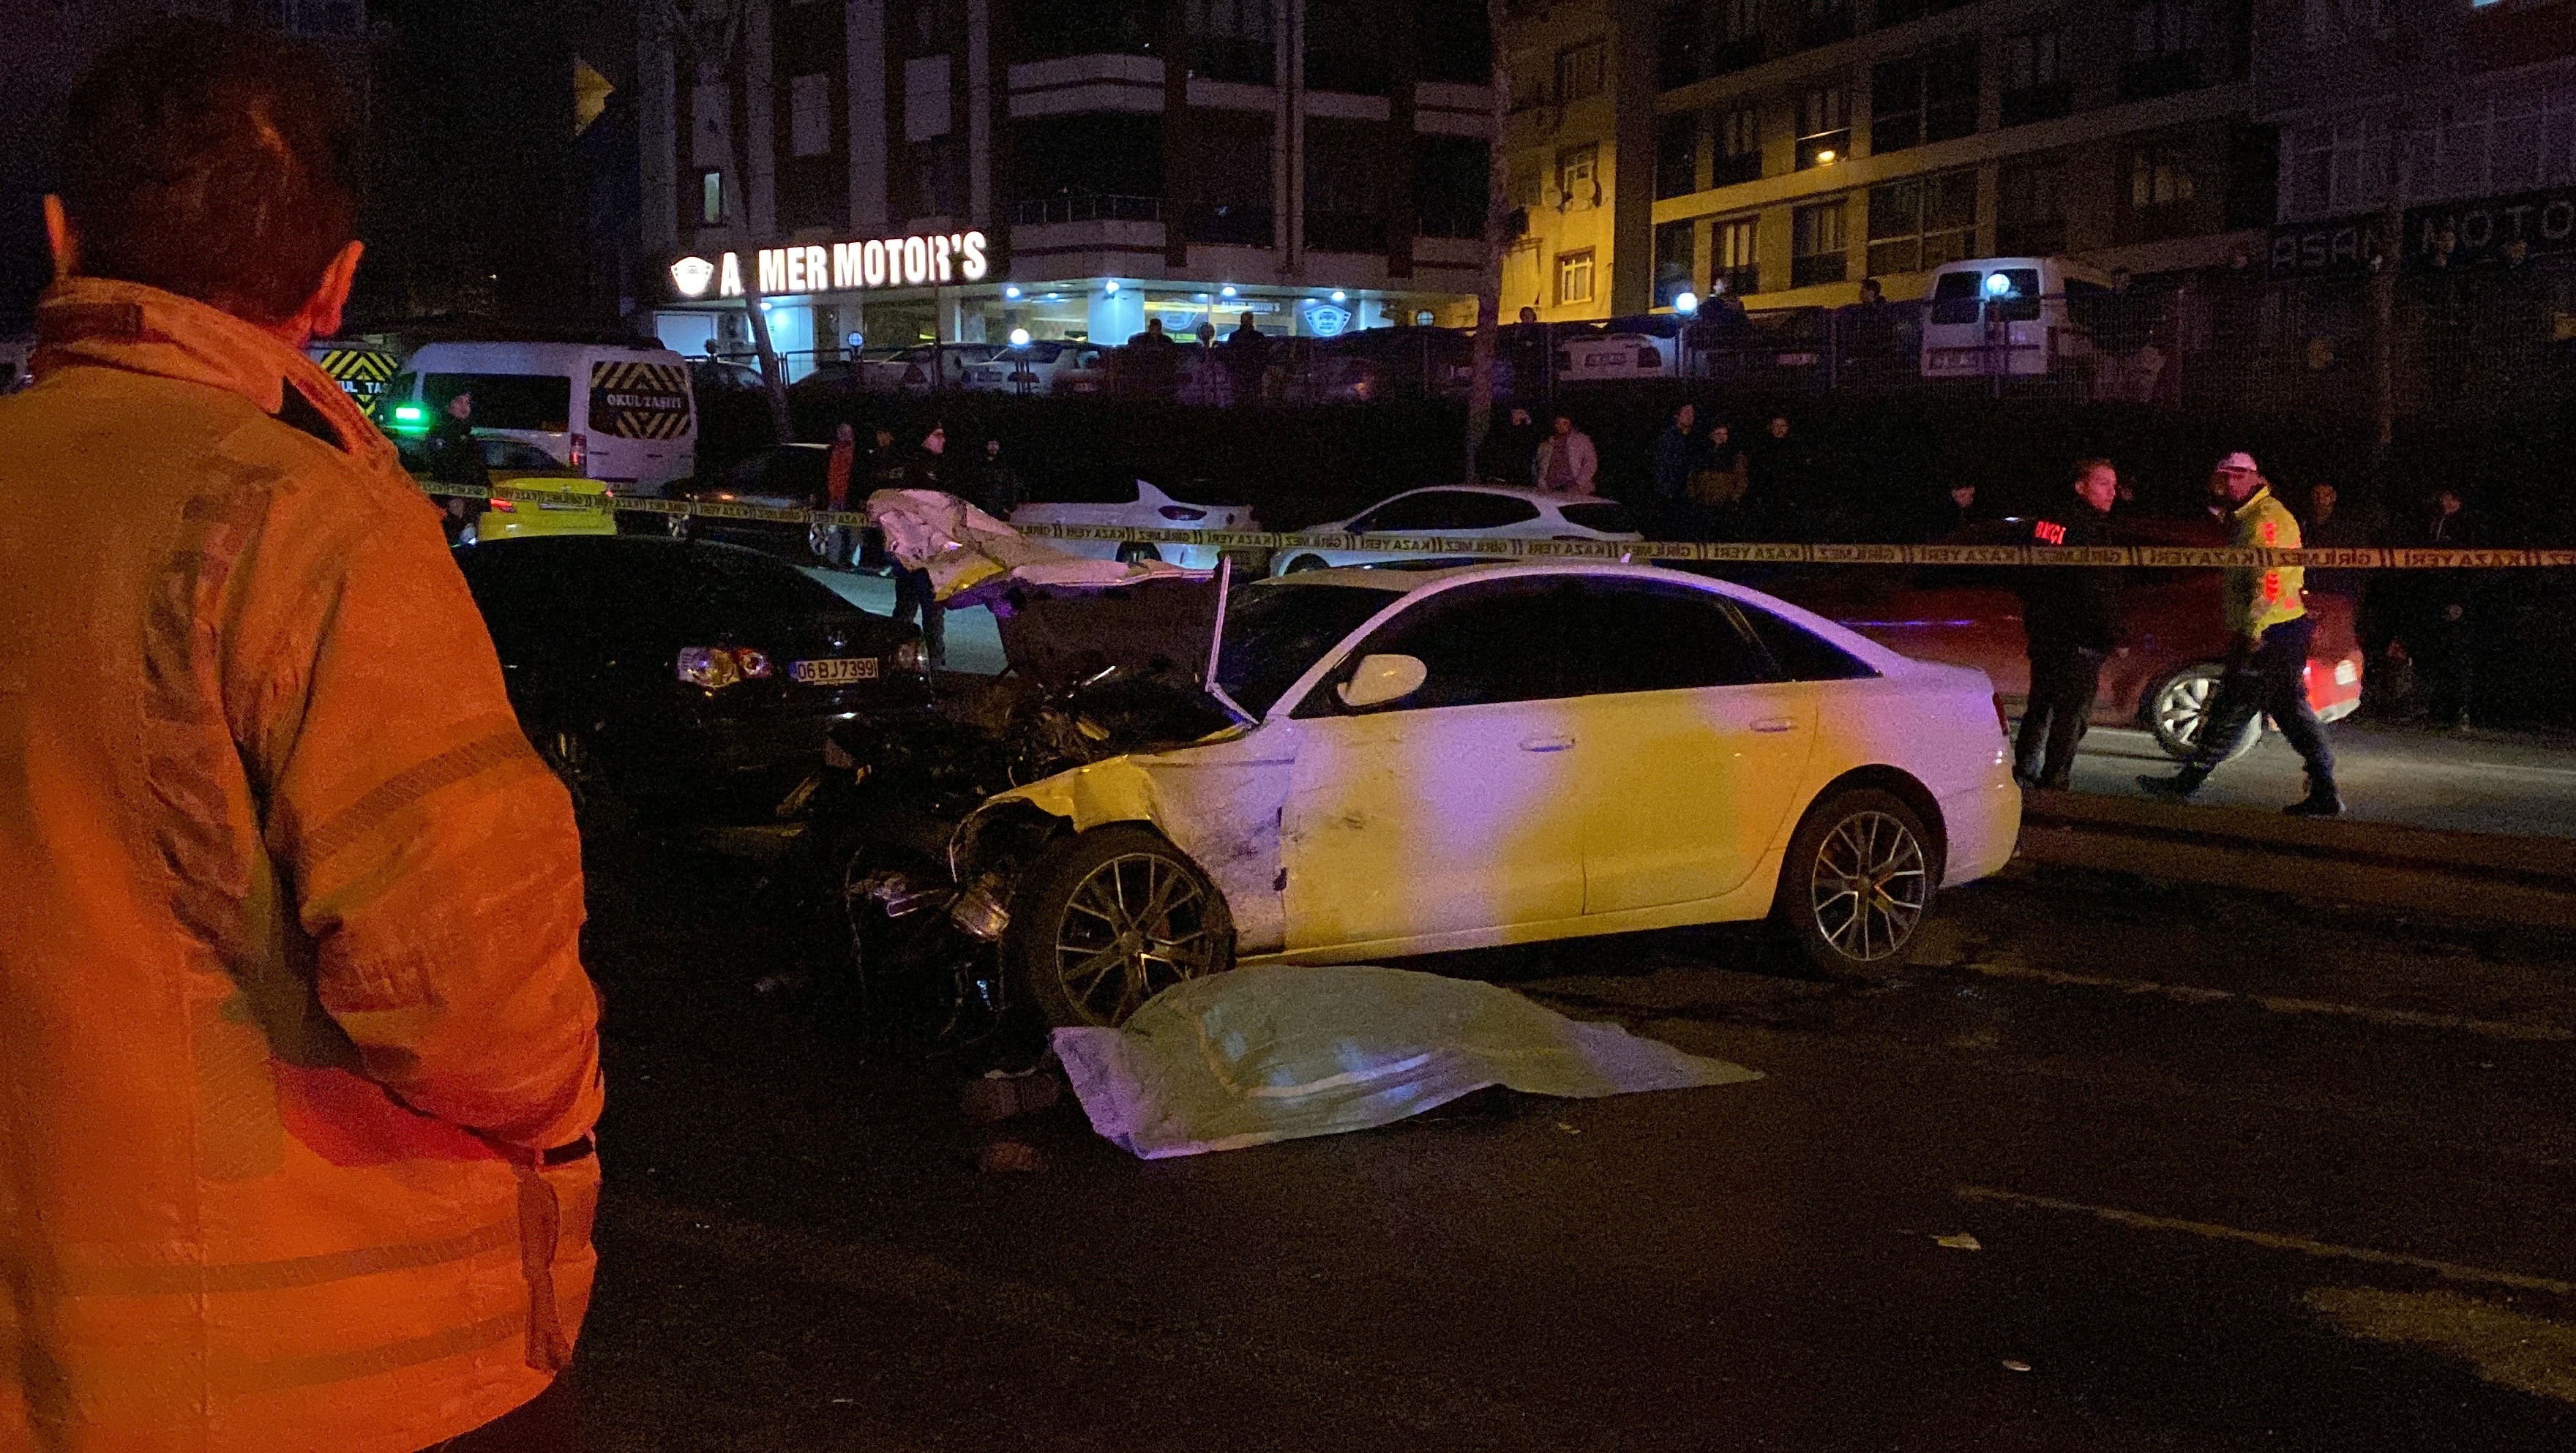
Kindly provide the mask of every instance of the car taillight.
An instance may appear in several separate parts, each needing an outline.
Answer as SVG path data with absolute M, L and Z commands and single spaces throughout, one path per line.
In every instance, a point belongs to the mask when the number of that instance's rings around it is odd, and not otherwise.
M 1178 522 L 1196 521 L 1206 518 L 1207 511 L 1172 505 L 1167 505 L 1159 508 L 1158 512 L 1162 518 Z
M 587 445 L 586 436 L 581 433 L 570 434 L 569 452 L 569 467 L 577 472 L 585 467 L 587 456 Z
M 515 508 L 514 502 L 494 496 L 487 499 L 486 504 L 487 509 L 491 511 L 506 513 L 514 512 Z
M 917 639 L 901 643 L 891 655 L 890 660 L 897 670 L 914 674 L 926 674 L 928 665 L 926 653 L 923 643 Z
M 711 691 L 725 688 L 747 679 L 764 679 L 772 675 L 773 665 L 765 652 L 753 648 L 689 647 L 679 651 L 676 662 L 676 675 L 679 680 Z

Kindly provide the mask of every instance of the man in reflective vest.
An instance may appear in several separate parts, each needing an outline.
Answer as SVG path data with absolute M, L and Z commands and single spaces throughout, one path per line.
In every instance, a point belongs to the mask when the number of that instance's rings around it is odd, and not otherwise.
M 2330 746 L 2308 699 L 2305 674 L 2315 624 L 2304 606 L 2302 567 L 2254 565 L 2224 571 L 2223 599 L 2232 645 L 2221 681 L 2211 697 L 2193 757 L 2172 777 L 2141 776 L 2140 785 L 2154 795 L 2182 799 L 2194 793 L 2261 713 L 2269 715 L 2306 764 L 2308 795 L 2284 810 L 2295 816 L 2329 817 L 2342 813 Z M 2234 546 L 2296 550 L 2302 545 L 2297 519 L 2271 492 L 2251 455 L 2239 450 L 2220 459 L 2211 476 L 2211 495 L 2232 525 Z
M 565 1447 L 569 1362 L 592 1282 L 599 1072 L 595 996 L 577 956 L 584 892 L 569 802 L 516 727 L 492 647 L 428 503 L 348 396 L 300 351 L 310 333 L 335 331 L 362 250 L 351 237 L 359 135 L 320 55 L 255 31 L 166 21 L 107 51 L 70 96 L 60 154 L 62 193 L 45 204 L 58 278 L 40 304 L 35 386 L 0 403 L 0 1450 L 405 1453 L 435 1445 Z

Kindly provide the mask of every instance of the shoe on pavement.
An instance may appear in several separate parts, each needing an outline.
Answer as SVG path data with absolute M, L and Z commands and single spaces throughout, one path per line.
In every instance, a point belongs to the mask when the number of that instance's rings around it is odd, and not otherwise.
M 2338 793 L 2332 787 L 2321 790 L 2312 789 L 2307 797 L 2286 807 L 2284 811 L 2288 816 L 2305 818 L 2338 817 L 2344 812 L 2344 805 Z
M 2166 776 L 2147 774 L 2136 778 L 2138 786 L 2150 797 L 2177 802 L 2187 800 L 2197 789 L 2201 782 L 2186 775 Z

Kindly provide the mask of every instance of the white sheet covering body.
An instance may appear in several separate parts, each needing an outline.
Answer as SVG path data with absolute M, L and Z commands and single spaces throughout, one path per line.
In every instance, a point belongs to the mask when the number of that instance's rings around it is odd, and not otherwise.
M 1757 1072 L 1630 1035 L 1616 1026 L 1571 1020 L 1505 988 L 1425 973 L 1373 967 L 1268 966 L 1243 969 L 1177 984 L 1144 1005 L 1122 1028 L 1061 1028 L 1053 1041 L 1091 1123 L 1100 1134 L 1144 1159 L 1174 1157 L 1385 1125 L 1491 1085 L 1572 1098 L 1729 1084 L 1761 1078 Z

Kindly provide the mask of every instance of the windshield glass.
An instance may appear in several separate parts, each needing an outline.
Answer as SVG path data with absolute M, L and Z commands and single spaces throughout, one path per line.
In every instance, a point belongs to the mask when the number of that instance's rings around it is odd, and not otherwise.
M 1218 673 L 1219 683 L 1231 698 L 1255 718 L 1265 717 L 1276 702 L 1322 656 L 1397 597 L 1389 591 L 1354 586 L 1263 583 L 1244 588 L 1229 601 Z
M 471 424 L 474 428 L 559 433 L 570 430 L 571 386 L 569 378 L 561 375 L 434 373 L 423 376 L 421 394 L 432 415 L 441 414 L 460 393 L 472 395 Z

